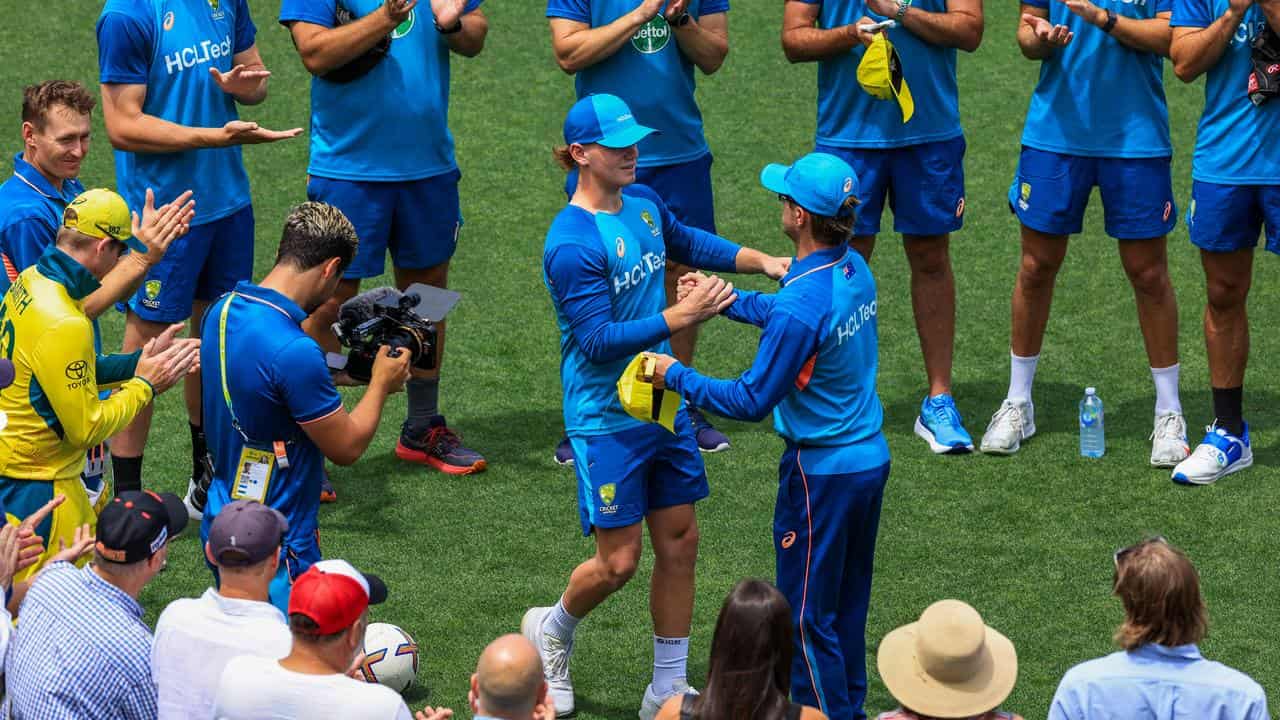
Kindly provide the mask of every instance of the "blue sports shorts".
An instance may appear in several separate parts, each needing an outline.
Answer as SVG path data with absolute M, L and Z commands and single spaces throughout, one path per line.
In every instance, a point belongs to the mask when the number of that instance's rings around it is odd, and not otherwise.
M 584 535 L 590 535 L 593 527 L 610 528 L 626 527 L 641 522 L 649 511 L 693 503 L 709 496 L 709 489 L 705 469 L 689 418 L 683 409 L 677 415 L 674 434 L 657 424 L 649 424 L 607 435 L 570 437 L 577 477 L 580 518 Z
M 709 153 L 691 161 L 673 165 L 636 168 L 636 183 L 648 186 L 656 192 L 671 212 L 682 224 L 716 234 L 716 227 L 711 172 L 714 157 Z M 566 175 L 565 194 L 571 198 L 577 186 L 578 174 L 576 168 Z
M 1280 185 L 1227 185 L 1194 181 L 1186 220 L 1192 243 L 1201 249 L 1212 252 L 1228 252 L 1256 247 L 1265 226 L 1266 233 L 1266 249 L 1280 255 Z
M 312 176 L 308 180 L 307 199 L 328 203 L 342 210 L 356 229 L 359 245 L 355 258 L 344 274 L 344 279 L 367 279 L 385 273 L 385 259 L 389 249 L 394 267 L 414 270 L 432 268 L 448 262 L 456 251 L 458 235 L 462 222 L 458 186 L 461 175 L 456 169 L 447 173 L 414 181 L 369 182 L 334 179 Z
M 878 234 L 886 197 L 894 215 L 894 231 L 901 234 L 921 236 L 945 235 L 962 228 L 965 205 L 964 159 L 966 144 L 963 136 L 954 139 L 886 149 L 843 148 L 818 144 L 814 151 L 833 154 L 849 163 L 858 175 L 860 190 L 858 214 L 854 236 L 870 236 Z
M 181 322 L 191 317 L 193 301 L 198 300 L 209 302 L 234 289 L 238 282 L 252 279 L 254 256 L 254 215 L 252 206 L 247 206 L 230 215 L 209 223 L 191 227 L 187 234 L 173 241 L 162 260 L 149 271 L 144 281 L 129 302 L 129 309 L 146 321 L 163 323 Z
M 1055 236 L 1077 234 L 1082 231 L 1084 215 L 1093 187 L 1097 186 L 1103 203 L 1105 228 L 1108 235 L 1118 240 L 1143 240 L 1166 236 L 1176 226 L 1177 212 L 1172 189 L 1171 158 L 1103 158 L 1056 153 L 1023 146 L 1018 169 L 1009 191 L 1009 207 L 1025 227 Z

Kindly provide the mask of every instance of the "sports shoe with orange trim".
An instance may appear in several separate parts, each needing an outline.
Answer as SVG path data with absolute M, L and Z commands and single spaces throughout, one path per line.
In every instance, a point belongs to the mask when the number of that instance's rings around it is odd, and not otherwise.
M 320 503 L 333 503 L 337 502 L 337 496 L 336 491 L 330 481 L 327 471 L 324 471 L 323 474 L 320 495 Z
M 485 458 L 478 452 L 464 446 L 459 435 L 448 427 L 442 415 L 433 416 L 424 430 L 416 430 L 404 425 L 394 453 L 400 459 L 428 466 L 445 473 L 456 475 L 467 475 L 485 471 L 487 464 Z

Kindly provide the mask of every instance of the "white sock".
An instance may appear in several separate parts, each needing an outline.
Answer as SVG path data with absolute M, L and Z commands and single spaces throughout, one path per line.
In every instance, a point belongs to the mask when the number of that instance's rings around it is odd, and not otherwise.
M 670 694 L 675 683 L 687 677 L 687 663 L 689 644 L 689 638 L 667 638 L 654 635 L 654 664 L 652 684 L 656 693 L 661 697 Z
M 1032 387 L 1039 359 L 1039 355 L 1028 357 L 1021 357 L 1011 352 L 1011 367 L 1010 382 L 1007 397 L 1009 401 L 1021 403 L 1030 401 Z
M 572 639 L 577 626 L 582 619 L 573 616 L 565 609 L 562 597 L 547 615 L 544 620 L 543 631 L 563 641 L 567 642 Z
M 1158 416 L 1170 413 L 1182 413 L 1179 395 L 1179 381 L 1180 363 L 1164 368 L 1151 368 L 1156 391 L 1155 414 Z

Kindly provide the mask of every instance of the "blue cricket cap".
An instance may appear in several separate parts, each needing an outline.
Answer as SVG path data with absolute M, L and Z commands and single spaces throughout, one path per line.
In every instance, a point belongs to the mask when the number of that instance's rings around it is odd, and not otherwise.
M 595 143 L 611 148 L 626 148 L 637 144 L 644 138 L 659 131 L 641 125 L 636 122 L 628 105 L 619 97 L 609 94 L 592 94 L 576 102 L 570 110 L 564 122 L 564 139 L 567 144 L 586 144 Z
M 859 192 L 859 182 L 856 174 L 849 164 L 836 156 L 826 153 L 811 153 L 804 156 L 791 165 L 770 164 L 761 171 L 761 183 L 767 189 L 789 197 L 802 207 L 814 214 L 830 217 L 838 216 L 846 200 L 851 197 L 856 199 Z

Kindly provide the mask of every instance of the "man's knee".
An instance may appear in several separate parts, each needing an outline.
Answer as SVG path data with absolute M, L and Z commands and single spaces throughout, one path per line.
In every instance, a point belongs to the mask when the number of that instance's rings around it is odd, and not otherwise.
M 1166 294 L 1170 286 L 1167 264 L 1161 259 L 1140 263 L 1131 263 L 1126 265 L 1125 270 L 1131 285 L 1138 294 L 1153 297 L 1160 297 Z
M 600 558 L 604 573 L 605 580 L 612 592 L 622 588 L 634 575 L 638 567 L 640 556 L 640 547 L 638 543 L 636 545 L 617 549 Z
M 950 271 L 949 247 L 947 235 L 938 237 L 912 238 L 906 239 L 906 253 L 912 273 L 917 276 L 941 277 Z
M 700 538 L 700 534 L 696 521 L 674 532 L 659 540 L 655 540 L 655 552 L 659 561 L 669 568 L 692 568 L 696 562 Z

